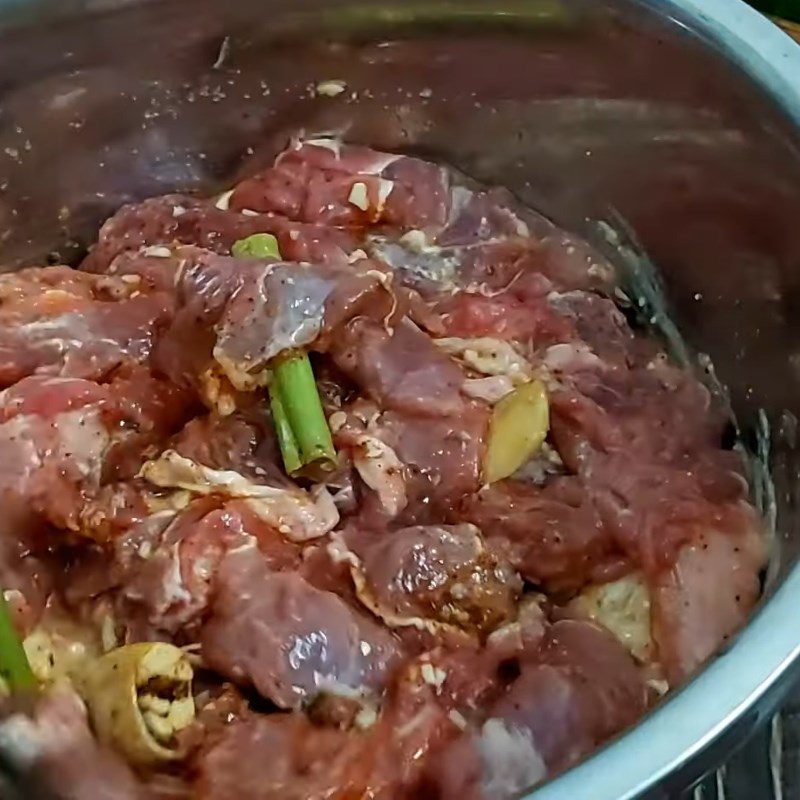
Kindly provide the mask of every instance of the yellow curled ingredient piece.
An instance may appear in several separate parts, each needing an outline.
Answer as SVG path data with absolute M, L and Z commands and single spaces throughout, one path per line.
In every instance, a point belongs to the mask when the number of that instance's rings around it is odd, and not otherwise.
M 72 681 L 92 658 L 97 655 L 99 648 L 88 636 L 81 636 L 76 626 L 74 636 L 65 636 L 63 624 L 61 629 L 48 630 L 44 628 L 37 628 L 24 640 L 23 645 L 32 670 L 37 680 L 44 685 L 53 684 L 64 681 Z
M 184 754 L 176 743 L 175 734 L 193 722 L 195 711 L 191 688 L 193 670 L 184 651 L 170 644 L 156 642 L 127 645 L 113 650 L 90 664 L 84 674 L 81 687 L 97 736 L 124 753 L 134 764 L 147 765 L 181 758 Z
M 541 381 L 535 380 L 522 385 L 498 402 L 494 407 L 490 427 L 488 446 L 484 463 L 484 482 L 492 483 L 509 477 L 528 461 L 539 449 L 544 441 L 549 427 L 549 410 L 546 389 Z

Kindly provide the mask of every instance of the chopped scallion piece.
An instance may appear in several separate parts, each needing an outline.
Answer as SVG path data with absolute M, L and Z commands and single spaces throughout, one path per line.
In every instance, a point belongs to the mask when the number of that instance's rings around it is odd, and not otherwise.
M 299 472 L 303 465 L 295 437 L 288 419 L 275 380 L 269 390 L 271 412 L 278 442 L 286 471 L 290 476 Z
M 274 235 L 266 233 L 257 233 L 242 239 L 238 240 L 233 244 L 231 252 L 233 256 L 241 258 L 265 258 L 269 257 L 278 259 L 281 257 L 278 242 Z
M 270 388 L 271 397 L 279 399 L 278 416 L 283 415 L 288 426 L 282 425 L 279 419 L 274 419 L 287 472 L 293 474 L 299 470 L 291 468 L 297 463 L 292 454 L 292 442 L 281 438 L 287 428 L 293 436 L 295 449 L 304 470 L 316 472 L 330 471 L 336 465 L 336 456 L 329 427 L 323 411 L 310 360 L 306 352 L 283 358 L 274 368 Z M 273 417 L 275 412 L 273 399 Z M 288 450 L 289 459 L 285 458 Z
M 21 640 L 14 626 L 11 616 L 11 611 L 0 588 L 0 675 L 5 681 L 12 692 L 33 689 L 36 685 L 36 680 L 31 668 Z

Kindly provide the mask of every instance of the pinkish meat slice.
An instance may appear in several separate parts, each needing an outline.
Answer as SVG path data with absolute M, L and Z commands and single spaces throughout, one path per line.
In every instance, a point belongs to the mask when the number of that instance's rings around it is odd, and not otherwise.
M 54 585 L 59 566 L 55 562 L 50 548 L 52 532 L 39 514 L 33 511 L 25 501 L 6 491 L 2 496 L 3 515 L 0 524 L 0 583 L 18 630 L 25 635 L 30 631 L 39 619 Z
M 766 562 L 765 541 L 751 510 L 743 507 L 741 511 L 743 526 L 736 530 L 701 529 L 693 539 L 681 549 L 672 568 L 662 573 L 653 584 L 653 634 L 658 646 L 659 656 L 671 685 L 683 682 L 711 656 L 727 643 L 745 623 L 760 594 L 761 589 L 760 574 Z
M 722 530 L 742 528 L 743 480 L 731 470 L 712 485 L 706 485 L 720 469 L 718 465 L 687 461 L 682 468 L 655 464 L 620 455 L 593 457 L 586 489 L 599 510 L 608 532 L 632 561 L 651 574 L 673 565 L 678 548 L 693 538 L 698 527 L 716 527 Z
M 613 279 L 613 268 L 584 242 L 557 229 L 548 220 L 531 212 L 521 211 L 501 192 L 491 190 L 484 192 L 455 187 L 449 197 L 451 219 L 444 229 L 406 232 L 401 238 L 391 231 L 382 231 L 367 237 L 366 247 L 369 252 L 389 265 L 406 285 L 412 286 L 427 297 L 459 290 L 496 294 L 505 292 L 522 300 L 534 293 L 543 297 L 551 291 L 584 290 L 610 291 Z
M 198 778 L 195 789 L 198 800 L 226 800 L 234 796 L 243 800 L 319 800 L 323 798 L 343 796 L 345 790 L 344 775 L 352 750 L 351 737 L 348 733 L 332 728 L 327 729 L 314 726 L 302 713 L 262 716 L 229 726 L 216 743 L 199 757 Z
M 410 499 L 405 518 L 410 522 L 425 522 L 428 513 L 441 517 L 442 512 L 455 507 L 464 496 L 477 490 L 480 485 L 481 473 L 488 427 L 488 412 L 481 403 L 463 403 L 461 414 L 444 417 L 424 417 L 402 412 L 388 412 L 381 417 L 381 437 L 393 448 L 407 468 L 407 492 Z
M 485 283 L 496 289 L 506 285 L 521 272 L 532 271 L 550 276 L 558 288 L 588 288 L 608 286 L 614 270 L 577 237 L 570 237 L 539 214 L 520 207 L 510 193 L 501 189 L 478 190 L 455 184 L 446 169 L 417 159 L 384 153 L 329 139 L 295 143 L 278 157 L 274 166 L 238 185 L 230 199 L 231 208 L 277 213 L 296 220 L 334 226 L 361 227 L 378 224 L 401 230 L 422 230 L 435 247 L 420 258 L 419 251 L 384 253 L 388 263 L 409 278 L 435 284 L 454 281 L 463 288 L 471 283 Z
M 514 571 L 486 550 L 479 530 L 471 524 L 416 526 L 381 532 L 353 531 L 344 537 L 348 547 L 357 557 L 360 563 L 353 569 L 362 602 L 391 626 L 435 627 L 441 625 L 485 634 L 515 615 L 517 598 L 522 585 Z
M 385 317 L 393 312 L 394 299 L 384 286 L 384 274 L 368 268 L 368 262 L 360 262 L 358 270 L 351 268 L 336 272 L 328 268 L 277 263 L 263 268 L 261 274 L 251 268 L 232 295 L 217 326 L 217 337 L 213 355 L 222 365 L 233 364 L 234 368 L 225 368 L 229 377 L 240 390 L 247 385 L 237 385 L 234 377 L 242 373 L 242 382 L 246 382 L 245 374 L 262 369 L 270 360 L 284 352 L 314 345 L 322 334 L 329 334 L 351 318 Z
M 0 489 L 24 501 L 56 525 L 93 536 L 93 531 L 83 525 L 83 511 L 105 484 L 120 477 L 129 478 L 141 465 L 143 449 L 167 437 L 182 420 L 185 407 L 169 385 L 138 369 L 131 373 L 121 372 L 111 383 L 102 385 L 81 379 L 32 376 L 24 379 L 0 394 Z
M 0 392 L 0 421 L 7 422 L 20 415 L 32 415 L 47 418 L 107 400 L 107 390 L 95 382 L 82 379 L 39 376 L 30 376 Z
M 209 620 L 202 631 L 203 658 L 211 668 L 236 681 L 253 684 L 260 694 L 284 708 L 296 708 L 325 688 L 347 687 L 352 690 L 380 689 L 386 682 L 398 655 L 397 645 L 386 629 L 356 612 L 334 594 L 316 589 L 294 572 L 276 573 L 254 548 L 245 547 L 229 553 L 222 562 L 216 581 L 216 591 Z
M 317 224 L 294 222 L 274 213 L 244 214 L 239 211 L 218 208 L 213 200 L 203 200 L 184 195 L 169 195 L 124 206 L 102 226 L 98 239 L 80 268 L 90 272 L 106 272 L 115 258 L 125 251 L 136 251 L 149 246 L 182 244 L 202 247 L 220 255 L 227 255 L 236 241 L 257 233 L 269 233 L 277 237 L 281 255 L 289 261 L 338 264 L 346 263 L 348 254 L 358 247 L 358 238 L 348 231 Z
M 569 320 L 554 310 L 544 295 L 521 299 L 510 290 L 496 295 L 488 296 L 480 293 L 458 292 L 437 302 L 434 306 L 442 321 L 442 335 L 463 338 L 489 337 L 504 340 L 512 340 L 534 349 L 551 343 L 565 341 L 573 338 L 573 327 Z
M 472 522 L 482 530 L 489 546 L 501 555 L 528 580 L 555 590 L 566 591 L 577 589 L 593 576 L 618 563 L 621 556 L 583 482 L 575 477 L 558 478 L 542 487 L 521 481 L 509 480 L 496 483 L 467 498 L 457 516 Z
M 278 157 L 273 167 L 239 184 L 230 199 L 231 208 L 278 213 L 295 220 L 334 226 L 362 227 L 368 224 L 382 223 L 405 228 L 440 227 L 446 222 L 448 181 L 445 171 L 435 165 L 408 157 L 382 153 L 361 146 L 343 144 L 334 140 L 310 140 L 292 145 Z
M 325 349 L 324 337 L 356 315 L 391 320 L 398 307 L 393 294 L 387 288 L 387 275 L 371 262 L 363 259 L 356 265 L 339 267 L 225 257 L 194 247 L 179 247 L 159 258 L 124 253 L 111 267 L 117 275 L 142 277 L 142 281 L 154 286 L 173 285 L 173 314 L 161 333 L 152 364 L 180 386 L 197 386 L 214 361 L 238 390 L 252 390 L 258 383 L 267 362 L 284 351 L 314 345 Z
M 252 547 L 272 570 L 295 569 L 300 561 L 300 549 L 262 521 L 244 501 L 224 501 L 212 497 L 193 501 L 186 509 L 176 514 L 166 511 L 148 515 L 113 543 L 110 566 L 105 566 L 109 584 L 102 589 L 114 588 L 118 617 L 140 636 L 150 630 L 192 641 L 201 621 L 209 612 L 214 584 L 227 553 L 240 547 Z M 90 585 L 91 564 L 87 564 L 81 579 Z
M 201 501 L 194 504 L 172 521 L 165 514 L 164 527 L 148 520 L 134 528 L 116 544 L 121 582 L 117 602 L 122 611 L 120 617 L 135 628 L 137 617 L 149 628 L 173 634 L 189 630 L 207 610 L 211 591 L 211 583 L 227 550 L 248 540 L 239 516 L 209 507 L 210 503 Z
M 427 336 L 406 319 L 390 332 L 377 323 L 363 318 L 355 318 L 332 343 L 332 354 L 339 368 L 350 377 L 377 403 L 385 409 L 410 412 L 426 416 L 443 416 L 457 414 L 467 403 L 459 391 L 465 376 L 460 367 L 436 347 Z
M 80 507 L 84 493 L 91 493 L 99 489 L 103 460 L 112 439 L 102 415 L 102 402 L 98 401 L 97 394 L 106 394 L 96 384 L 70 379 L 32 377 L 22 380 L 7 396 L 12 406 L 8 413 L 18 412 L 28 404 L 41 413 L 17 413 L 0 425 L 0 490 L 27 501 L 35 509 L 58 521 L 71 521 L 74 528 L 76 512 Z M 44 400 L 48 381 L 58 383 Z M 23 396 L 28 387 L 35 396 L 27 403 Z
M 441 247 L 467 246 L 482 242 L 506 239 L 516 239 L 527 238 L 530 233 L 528 226 L 515 211 L 516 202 L 507 190 L 497 188 L 485 189 L 472 189 L 462 185 L 457 185 L 450 188 L 448 200 L 448 218 L 442 229 L 436 233 L 436 244 Z
M 132 479 L 154 448 L 159 450 L 166 442 L 199 408 L 192 393 L 145 368 L 136 367 L 117 371 L 109 382 L 102 385 L 107 395 L 102 405 L 103 417 L 112 432 L 111 445 L 104 461 L 102 479 L 104 484 Z
M 438 416 L 411 411 L 388 411 L 381 413 L 373 404 L 357 401 L 344 409 L 345 420 L 335 434 L 336 447 L 352 455 L 359 474 L 376 493 L 362 497 L 362 514 L 367 521 L 375 514 L 382 518 L 396 518 L 406 522 L 440 521 L 445 512 L 457 506 L 460 500 L 479 486 L 489 415 L 486 406 L 460 396 L 454 399 L 454 413 Z M 430 408 L 436 413 L 435 400 L 424 395 L 432 389 L 421 382 L 401 388 L 403 393 L 397 399 L 398 404 L 409 399 L 421 408 Z
M 577 338 L 586 343 L 597 356 L 607 362 L 624 365 L 653 349 L 653 343 L 640 337 L 635 336 L 624 315 L 611 299 L 588 291 L 573 290 L 551 296 L 549 301 L 554 310 L 566 317 L 575 327 Z
M 7 386 L 28 375 L 36 374 L 93 379 L 100 379 L 120 365 L 145 362 L 153 349 L 158 328 L 167 318 L 169 298 L 160 292 L 144 294 L 134 282 L 129 283 L 120 278 L 92 276 L 63 267 L 33 268 L 2 276 L 0 283 L 0 385 Z
M 595 366 L 578 361 L 574 362 L 575 369 L 560 370 L 561 387 L 552 392 L 553 428 L 557 444 L 566 463 L 578 472 L 591 451 L 624 452 L 631 457 L 659 463 L 678 464 L 710 448 L 718 450 L 723 429 L 728 417 L 723 408 L 713 401 L 707 389 L 689 375 L 657 359 L 651 365 L 632 368 L 617 366 L 612 368 L 603 362 L 595 362 Z

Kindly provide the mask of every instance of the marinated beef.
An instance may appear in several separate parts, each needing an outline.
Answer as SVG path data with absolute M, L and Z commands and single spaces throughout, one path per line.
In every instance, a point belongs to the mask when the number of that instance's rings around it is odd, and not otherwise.
M 591 248 L 499 189 L 486 189 L 439 165 L 325 138 L 293 142 L 271 166 L 213 199 L 171 195 L 124 207 L 105 224 L 81 268 L 33 268 L 0 277 L 0 491 L 6 520 L 0 531 L 0 579 L 21 635 L 46 625 L 48 603 L 65 609 L 108 649 L 153 639 L 184 647 L 196 667 L 196 721 L 181 733 L 184 760 L 132 770 L 94 739 L 76 696 L 46 693 L 31 712 L 9 711 L 0 729 L 25 733 L 45 774 L 56 774 L 64 798 L 194 797 L 215 800 L 510 798 L 572 764 L 639 718 L 665 689 L 681 684 L 736 633 L 757 601 L 767 545 L 762 523 L 748 501 L 741 459 L 722 445 L 730 412 L 689 369 L 672 364 L 655 338 L 633 329 L 614 301 L 615 271 Z M 336 457 L 289 469 L 275 372 L 288 360 L 308 352 Z M 507 404 L 535 380 L 546 400 L 545 429 L 528 431 L 533 415 L 519 416 L 505 436 L 511 467 L 490 479 L 486 464 Z M 276 250 L 245 258 L 233 245 L 254 234 L 275 236 Z

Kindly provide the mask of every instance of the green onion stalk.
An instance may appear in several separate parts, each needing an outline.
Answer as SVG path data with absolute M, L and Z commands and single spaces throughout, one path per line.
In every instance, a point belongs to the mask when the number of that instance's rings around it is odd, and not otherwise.
M 316 477 L 321 473 L 332 471 L 336 464 L 336 455 L 327 421 L 325 417 L 308 354 L 301 352 L 279 357 L 271 372 L 269 390 L 270 405 L 275 429 L 285 468 L 288 474 Z M 258 233 L 237 241 L 232 248 L 232 255 L 243 258 L 281 258 L 277 239 L 270 234 Z
M 236 241 L 233 245 L 231 251 L 233 256 L 239 258 L 281 258 L 278 242 L 274 235 L 266 233 L 257 233 Z
M 12 621 L 10 609 L 0 588 L 0 675 L 12 692 L 30 690 L 36 687 L 36 680 L 30 665 L 21 640 Z
M 286 470 L 290 475 L 305 474 L 314 477 L 321 473 L 332 471 L 336 464 L 336 455 L 329 427 L 323 411 L 311 364 L 307 353 L 299 353 L 282 358 L 273 369 L 269 389 L 271 406 L 278 440 Z

